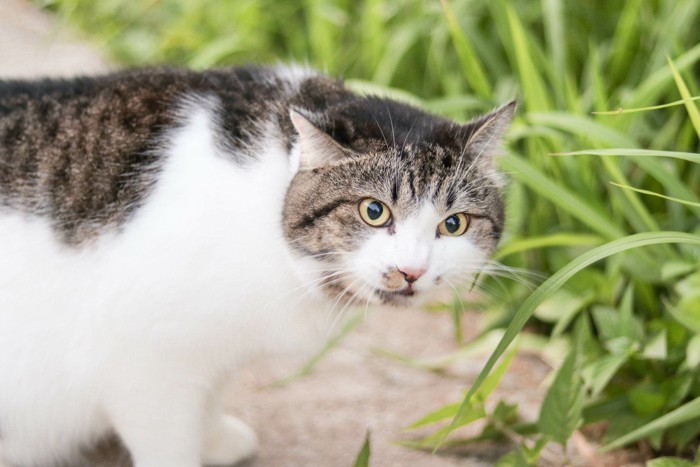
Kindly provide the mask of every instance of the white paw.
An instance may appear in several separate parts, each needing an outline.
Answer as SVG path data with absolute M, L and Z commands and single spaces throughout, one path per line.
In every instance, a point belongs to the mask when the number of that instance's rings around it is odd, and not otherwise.
M 258 443 L 256 434 L 251 428 L 233 416 L 223 415 L 217 418 L 211 425 L 207 427 L 207 434 L 204 442 L 203 463 L 208 466 L 232 465 L 242 460 L 250 457 L 256 452 Z

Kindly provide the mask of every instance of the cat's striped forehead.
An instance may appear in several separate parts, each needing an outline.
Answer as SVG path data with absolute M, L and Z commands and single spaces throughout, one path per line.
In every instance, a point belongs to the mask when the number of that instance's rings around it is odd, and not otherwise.
M 389 147 L 384 150 L 379 150 L 317 172 L 325 178 L 321 193 L 351 193 L 358 197 L 369 196 L 375 197 L 395 207 L 397 213 L 414 214 L 420 205 L 429 202 L 442 212 L 471 209 L 475 211 L 492 213 L 502 210 L 499 177 L 493 169 L 490 161 L 480 161 L 478 154 L 439 146 L 434 144 L 408 144 L 401 147 Z
M 500 177 L 495 169 L 494 158 L 514 110 L 513 102 L 489 114 L 463 125 L 427 113 L 411 106 L 376 97 L 357 97 L 327 109 L 324 113 L 295 114 L 304 168 L 322 169 L 329 176 L 325 186 L 332 192 L 365 192 L 397 206 L 403 211 L 412 212 L 418 204 L 427 200 L 443 211 L 472 209 L 482 213 L 497 214 L 492 216 L 497 220 L 502 219 L 500 200 Z

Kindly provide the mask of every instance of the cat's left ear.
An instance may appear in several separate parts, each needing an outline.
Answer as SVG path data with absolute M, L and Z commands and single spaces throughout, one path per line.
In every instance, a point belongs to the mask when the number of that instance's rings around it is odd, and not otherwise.
M 317 127 L 298 111 L 292 109 L 290 112 L 290 118 L 295 128 L 299 135 L 300 151 L 299 156 L 299 170 L 310 170 L 324 166 L 340 159 L 344 156 L 345 152 L 344 148 L 329 135 Z
M 493 157 L 498 151 L 507 130 L 512 120 L 517 104 L 515 99 L 490 113 L 464 125 L 461 133 L 467 135 L 467 140 L 465 144 L 469 152 L 475 157 L 487 164 L 492 163 Z

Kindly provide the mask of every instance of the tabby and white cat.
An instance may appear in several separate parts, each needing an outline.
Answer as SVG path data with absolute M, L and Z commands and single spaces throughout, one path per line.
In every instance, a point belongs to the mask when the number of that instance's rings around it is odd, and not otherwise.
M 307 69 L 246 67 L 202 72 L 167 69 L 136 70 L 74 80 L 10 81 L 0 83 L 0 460 L 23 467 L 79 464 L 80 450 L 116 432 L 138 467 L 194 467 L 203 464 L 231 464 L 253 453 L 257 442 L 251 429 L 222 410 L 217 391 L 223 379 L 245 359 L 265 351 L 289 352 L 325 336 L 324 328 L 344 306 L 374 304 L 414 305 L 478 271 L 495 247 L 504 224 L 503 208 L 493 156 L 513 114 L 514 103 L 463 126 L 388 99 L 353 95 L 341 83 Z

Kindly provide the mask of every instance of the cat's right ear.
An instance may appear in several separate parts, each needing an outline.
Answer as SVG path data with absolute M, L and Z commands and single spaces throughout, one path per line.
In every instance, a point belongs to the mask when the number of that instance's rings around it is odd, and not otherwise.
M 299 143 L 300 147 L 299 156 L 299 170 L 310 170 L 322 167 L 342 158 L 345 151 L 332 137 L 317 127 L 298 111 L 292 109 L 290 112 L 290 118 L 299 136 Z

